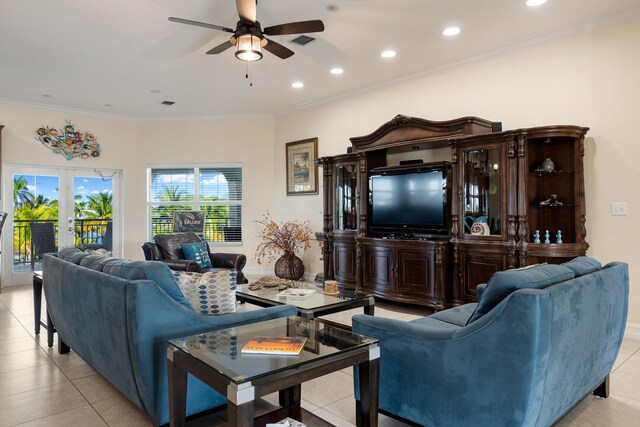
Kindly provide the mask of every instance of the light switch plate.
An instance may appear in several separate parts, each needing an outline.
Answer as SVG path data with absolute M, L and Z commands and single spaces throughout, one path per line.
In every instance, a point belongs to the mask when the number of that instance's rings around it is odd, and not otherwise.
M 612 202 L 611 209 L 611 214 L 614 216 L 624 216 L 628 215 L 628 209 L 627 202 Z

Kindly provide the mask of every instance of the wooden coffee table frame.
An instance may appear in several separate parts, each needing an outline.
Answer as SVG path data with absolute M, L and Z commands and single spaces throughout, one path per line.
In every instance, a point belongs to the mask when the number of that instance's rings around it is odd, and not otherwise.
M 304 308 L 297 306 L 298 316 L 307 319 L 313 319 L 317 317 L 344 311 L 360 307 L 364 307 L 364 314 L 373 316 L 375 309 L 375 300 L 373 295 L 365 294 L 358 298 L 345 298 L 338 302 L 322 306 L 311 308 Z M 248 302 L 257 306 L 266 307 L 288 304 L 297 305 L 295 300 L 280 301 L 252 294 L 245 293 L 238 289 L 236 292 L 236 299 L 242 303 Z
M 288 416 L 298 419 L 304 418 L 304 422 L 309 426 L 332 426 L 325 421 L 300 407 L 302 383 L 351 366 L 358 365 L 360 400 L 356 401 L 356 417 L 358 426 L 378 426 L 378 390 L 380 350 L 377 343 L 328 356 L 299 366 L 265 375 L 255 380 L 237 384 L 210 366 L 178 348 L 170 344 L 168 348 L 168 371 L 170 426 L 174 427 L 185 426 L 187 381 L 188 373 L 192 374 L 227 398 L 228 425 L 246 427 L 278 421 Z M 254 420 L 254 400 L 277 391 L 279 392 L 279 402 L 282 408 L 261 416 Z

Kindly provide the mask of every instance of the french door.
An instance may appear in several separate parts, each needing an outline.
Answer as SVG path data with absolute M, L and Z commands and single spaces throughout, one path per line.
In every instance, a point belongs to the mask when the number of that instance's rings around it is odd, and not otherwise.
M 82 247 L 102 247 L 115 256 L 121 255 L 120 232 L 120 198 L 121 172 L 117 170 L 107 170 L 6 165 L 3 171 L 2 199 L 3 209 L 8 215 L 2 231 L 2 286 L 32 283 L 32 271 L 42 269 L 42 253 L 71 246 Z

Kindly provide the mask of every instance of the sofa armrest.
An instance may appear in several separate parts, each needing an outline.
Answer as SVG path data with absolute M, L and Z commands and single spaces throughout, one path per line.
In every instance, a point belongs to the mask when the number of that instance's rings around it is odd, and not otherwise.
M 161 425 L 169 422 L 167 375 L 167 341 L 171 339 L 209 332 L 241 325 L 294 315 L 296 314 L 296 306 L 286 305 L 215 316 L 204 316 L 176 303 L 172 298 L 153 283 L 148 281 L 140 281 L 127 287 L 127 330 L 135 379 L 141 392 L 140 397 L 151 417 Z M 190 377 L 187 385 L 188 415 L 202 411 L 226 403 L 226 399 L 196 378 Z

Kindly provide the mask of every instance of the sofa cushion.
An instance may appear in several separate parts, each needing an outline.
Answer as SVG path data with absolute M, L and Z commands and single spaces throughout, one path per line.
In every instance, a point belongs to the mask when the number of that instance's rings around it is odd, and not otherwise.
M 576 278 L 599 270 L 603 267 L 600 262 L 590 257 L 585 256 L 581 256 L 575 258 L 570 261 L 563 263 L 562 265 L 574 271 Z
M 113 263 L 121 259 L 110 257 L 106 257 L 102 255 L 91 254 L 84 257 L 80 260 L 79 265 L 94 270 L 103 272 L 105 265 Z
M 225 269 L 216 270 L 203 273 L 185 272 L 180 272 L 176 275 L 178 280 L 178 285 L 181 291 L 197 312 L 206 315 L 216 315 L 232 313 L 236 313 L 235 282 L 235 270 Z
M 202 242 L 195 242 L 183 243 L 181 246 L 185 259 L 191 260 L 197 262 L 203 269 L 213 267 L 207 250 L 206 243 L 201 241 Z
M 78 265 L 81 260 L 85 257 L 90 255 L 75 247 L 67 247 L 62 249 L 58 253 L 58 257 L 63 260 Z
M 546 264 L 497 272 L 490 279 L 474 312 L 467 323 L 469 324 L 480 318 L 490 311 L 511 293 L 520 289 L 531 288 L 542 289 L 554 284 L 559 283 L 574 278 L 576 274 L 570 269 L 560 265 Z
M 429 317 L 440 321 L 453 324 L 458 326 L 462 326 L 466 325 L 469 319 L 478 305 L 475 303 L 470 303 L 459 306 L 453 307 L 443 311 L 437 312 Z
M 195 233 L 187 232 L 179 232 L 177 233 L 161 234 L 154 236 L 154 240 L 161 249 L 164 259 L 184 259 L 181 245 L 184 243 L 195 242 L 199 242 L 203 240 Z
M 103 273 L 110 274 L 128 280 L 142 280 L 146 279 L 154 282 L 173 299 L 180 304 L 193 310 L 193 308 L 185 298 L 179 288 L 175 278 L 168 266 L 164 262 L 148 261 L 131 261 L 118 259 L 103 266 Z

